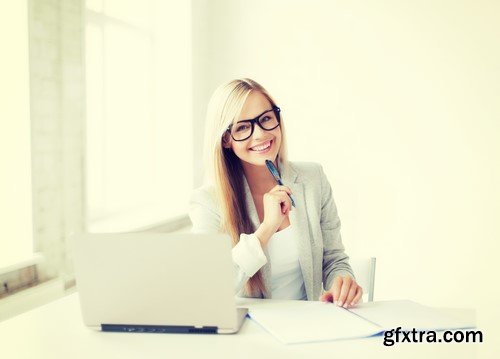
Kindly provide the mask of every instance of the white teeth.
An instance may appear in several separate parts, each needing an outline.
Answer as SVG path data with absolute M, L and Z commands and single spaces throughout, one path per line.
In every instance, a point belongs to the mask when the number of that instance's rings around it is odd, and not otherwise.
M 265 145 L 264 145 L 256 147 L 251 148 L 251 150 L 257 151 L 261 151 L 268 148 L 271 144 L 271 141 L 270 141 Z

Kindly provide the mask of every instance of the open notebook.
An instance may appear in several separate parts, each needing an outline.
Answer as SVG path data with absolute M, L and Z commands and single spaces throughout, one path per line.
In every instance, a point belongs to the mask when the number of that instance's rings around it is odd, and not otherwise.
M 475 327 L 474 320 L 465 320 L 453 317 L 438 309 L 424 306 L 409 300 L 393 301 L 383 301 L 363 303 L 351 309 L 344 309 L 330 303 L 312 301 L 278 300 L 250 306 L 249 316 L 256 322 L 282 342 L 288 344 L 368 337 L 399 327 L 403 330 L 429 330 L 462 329 Z

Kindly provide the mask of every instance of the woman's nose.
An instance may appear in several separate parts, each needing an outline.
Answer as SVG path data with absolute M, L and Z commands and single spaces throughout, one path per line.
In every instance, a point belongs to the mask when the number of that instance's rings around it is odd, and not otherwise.
M 253 137 L 254 139 L 258 139 L 263 136 L 264 132 L 265 132 L 261 127 L 256 124 L 254 126 L 254 130 Z

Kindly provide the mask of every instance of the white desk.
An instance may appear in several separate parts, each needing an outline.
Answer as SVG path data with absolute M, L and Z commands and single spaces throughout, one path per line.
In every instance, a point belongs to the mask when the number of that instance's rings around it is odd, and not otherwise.
M 391 347 L 383 346 L 383 336 L 362 339 L 305 344 L 285 345 L 278 341 L 248 317 L 239 333 L 233 335 L 118 333 L 106 333 L 88 329 L 82 324 L 78 295 L 74 293 L 54 302 L 0 323 L 0 358 L 15 358 L 32 359 L 41 358 L 62 359 L 117 358 L 121 359 L 134 358 L 195 358 L 199 359 L 212 358 L 312 358 L 427 358 L 475 358 L 479 344 L 461 343 L 397 343 Z M 472 315 L 471 311 L 460 311 L 459 315 Z M 250 307 L 254 300 L 244 300 Z

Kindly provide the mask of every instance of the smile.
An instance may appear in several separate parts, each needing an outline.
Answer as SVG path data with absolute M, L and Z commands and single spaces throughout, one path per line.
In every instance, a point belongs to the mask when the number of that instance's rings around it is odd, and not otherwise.
M 273 140 L 271 140 L 261 145 L 250 148 L 250 150 L 256 152 L 261 153 L 265 153 L 269 151 L 272 145 Z

